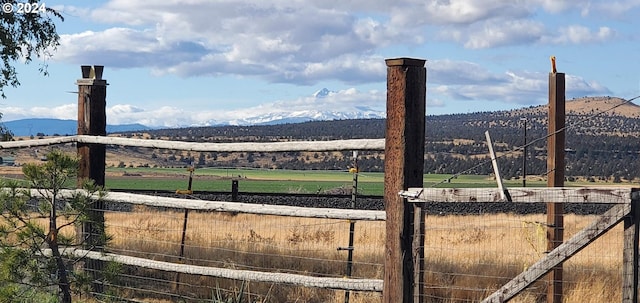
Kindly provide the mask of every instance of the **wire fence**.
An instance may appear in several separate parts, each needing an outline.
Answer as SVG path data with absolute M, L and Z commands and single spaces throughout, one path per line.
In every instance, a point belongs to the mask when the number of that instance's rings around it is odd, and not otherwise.
M 87 262 L 104 262 L 103 266 L 85 268 L 103 268 L 107 272 L 93 272 L 94 276 L 113 274 L 97 296 L 118 300 L 172 302 L 176 300 L 191 301 L 223 301 L 241 295 L 250 302 L 343 302 L 347 291 L 350 295 L 350 302 L 371 302 L 381 298 L 385 225 L 384 211 L 371 211 L 265 205 L 162 197 L 110 192 L 106 199 L 106 207 L 102 210 L 109 242 L 97 251 L 70 249 L 66 252 L 79 258 L 88 257 Z M 77 142 L 203 151 L 262 151 L 379 149 L 384 146 L 384 140 L 351 140 L 312 142 L 211 144 L 171 141 L 82 136 L 7 142 L 0 143 L 3 148 L 20 148 L 66 144 Z M 349 241 L 351 224 L 355 227 L 353 243 Z M 64 232 L 73 238 L 75 230 L 69 226 Z M 348 252 L 353 254 L 353 259 L 348 262 Z
M 540 302 L 545 300 L 550 282 L 545 278 L 536 280 L 526 276 L 527 271 L 553 258 L 547 246 L 547 233 L 551 231 L 544 210 L 546 206 L 541 200 L 558 201 L 559 194 L 550 189 L 511 189 L 515 202 L 500 202 L 496 190 L 469 189 L 433 190 L 425 189 L 414 202 L 428 201 L 425 208 L 425 302 L 504 302 L 500 299 L 490 300 L 493 293 L 500 292 L 511 281 L 535 281 L 516 294 L 509 302 Z M 563 269 L 563 302 L 622 302 L 624 234 L 623 224 L 614 224 L 610 227 L 594 222 L 622 222 L 621 213 L 615 210 L 625 204 L 621 201 L 630 196 L 607 189 L 600 195 L 597 190 L 582 190 L 584 203 L 576 203 L 568 189 L 563 199 L 565 212 L 564 217 L 564 238 L 570 248 L 559 253 L 555 249 L 553 256 L 559 256 Z M 522 192 L 535 193 L 528 198 Z M 575 254 L 569 251 L 578 248 Z M 586 246 L 579 250 L 584 241 Z M 629 213 L 622 212 L 625 218 Z M 607 231 L 599 237 L 599 233 Z
M 72 251 L 77 256 L 119 264 L 117 277 L 109 282 L 103 295 L 118 300 L 153 302 L 220 300 L 241 295 L 251 302 L 342 302 L 345 291 L 352 292 L 350 302 L 380 302 L 385 227 L 384 212 L 306 208 L 178 199 L 110 192 L 104 216 L 111 240 L 102 252 Z M 620 221 L 628 217 L 629 189 L 582 188 L 538 189 L 511 189 L 514 202 L 502 202 L 494 189 L 442 189 L 400 194 L 413 195 L 412 202 L 425 202 L 425 267 L 424 302 L 480 302 L 553 254 L 546 248 L 548 225 L 542 200 L 554 200 L 565 203 L 564 236 L 569 249 L 555 254 L 563 257 L 565 302 L 591 302 L 622 301 L 624 236 Z M 535 302 L 543 300 L 547 293 L 548 281 L 540 279 L 518 292 L 510 302 Z M 340 249 L 346 246 L 350 222 L 355 222 L 356 231 L 352 278 L 345 278 L 346 257 Z M 575 203 L 579 194 L 584 203 Z
M 112 238 L 104 250 L 113 256 L 137 257 L 143 260 L 122 258 L 122 274 L 109 285 L 111 295 L 119 299 L 162 299 L 213 300 L 235 296 L 240 292 L 252 302 L 341 302 L 345 291 L 354 292 L 352 302 L 368 302 L 379 297 L 382 285 L 384 234 L 384 211 L 344 211 L 329 209 L 316 209 L 280 206 L 246 205 L 235 203 L 174 199 L 117 193 L 110 193 L 106 198 L 119 201 L 111 204 L 104 213 L 107 234 Z M 350 279 L 346 279 L 347 255 L 348 238 L 350 222 L 356 222 L 353 267 Z M 124 199 L 132 199 L 135 203 L 125 203 Z M 145 264 L 149 260 L 160 262 Z M 145 199 L 156 201 L 147 203 Z
M 381 300 L 385 233 L 385 212 L 324 209 L 179 199 L 110 192 L 104 212 L 107 232 L 112 238 L 102 252 L 73 251 L 69 253 L 112 264 L 117 264 L 117 275 L 110 281 L 102 295 L 118 300 L 154 302 L 221 300 L 241 294 L 250 301 L 269 302 L 342 302 L 346 291 L 352 292 L 351 302 L 373 302 Z M 426 202 L 425 215 L 425 302 L 477 302 L 490 296 L 506 284 L 552 255 L 545 246 L 549 225 L 544 214 L 544 202 L 565 203 L 564 234 L 569 246 L 581 246 L 574 252 L 565 254 L 572 257 L 563 261 L 566 302 L 587 302 L 618 301 L 623 295 L 620 287 L 623 283 L 623 230 L 618 224 L 598 239 L 595 231 L 601 232 L 598 221 L 611 221 L 613 227 L 629 211 L 610 212 L 620 206 L 629 206 L 630 189 L 510 189 L 513 202 L 505 203 L 495 189 L 414 189 L 402 194 L 414 202 Z M 539 280 L 514 296 L 513 302 L 539 301 L 546 295 L 547 281 Z M 345 279 L 350 223 L 355 223 L 353 271 L 350 279 Z M 570 240 L 584 232 L 586 226 L 589 232 L 588 243 L 575 243 Z
M 425 263 L 426 271 L 425 285 L 427 302 L 480 302 L 547 254 L 545 215 L 491 214 L 476 215 L 460 214 L 452 214 L 445 216 L 428 216 L 426 223 Z M 621 301 L 622 253 L 622 228 L 618 226 L 564 263 L 564 278 L 565 302 L 612 302 Z M 539 302 L 547 296 L 547 282 L 543 280 L 531 285 L 509 302 Z M 596 217 L 592 215 L 578 215 L 572 214 L 565 216 L 565 236 L 570 237 Z

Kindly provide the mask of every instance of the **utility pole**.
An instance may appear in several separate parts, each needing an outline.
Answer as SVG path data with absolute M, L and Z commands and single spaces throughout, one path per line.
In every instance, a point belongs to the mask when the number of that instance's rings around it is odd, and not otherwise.
M 527 172 L 526 168 L 527 156 L 527 118 L 522 118 L 519 120 L 523 121 L 524 127 L 523 125 L 524 131 L 523 155 L 522 162 L 522 186 L 526 188 L 526 180 Z

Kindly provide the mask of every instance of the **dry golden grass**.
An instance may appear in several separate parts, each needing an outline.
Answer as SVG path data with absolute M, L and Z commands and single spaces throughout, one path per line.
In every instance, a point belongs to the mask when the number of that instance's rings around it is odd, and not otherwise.
M 319 219 L 211 212 L 189 212 L 183 263 L 227 268 L 296 273 L 308 275 L 342 277 L 346 267 L 347 252 L 336 248 L 348 246 L 349 222 L 344 220 Z M 161 211 L 138 208 L 136 212 L 124 213 L 106 213 L 107 231 L 113 238 L 109 248 L 115 252 L 180 263 L 179 253 L 184 215 L 182 211 Z M 384 222 L 357 222 L 356 226 L 353 277 L 382 278 L 382 249 L 384 245 Z M 271 302 L 294 302 L 294 296 L 300 302 L 330 302 L 334 299 L 344 300 L 344 292 L 340 291 L 312 289 L 302 287 L 275 285 L 251 282 L 251 292 L 258 298 L 267 299 Z M 205 298 L 211 295 L 211 290 L 218 287 L 230 289 L 238 288 L 237 282 L 211 278 L 181 276 L 179 280 L 185 284 L 184 290 Z M 353 293 L 351 302 L 370 302 L 372 297 L 379 297 L 380 294 Z M 143 273 L 173 282 L 175 275 L 159 275 L 149 272 Z M 193 284 L 203 289 L 193 289 Z
M 499 215 L 431 217 L 427 221 L 427 240 L 426 249 L 428 271 L 433 271 L 427 277 L 429 293 L 448 302 L 461 302 L 476 301 L 489 294 L 531 265 L 544 255 L 546 246 L 546 229 L 539 223 L 546 220 L 544 215 L 519 216 L 504 214 Z M 622 228 L 618 226 L 565 263 L 565 302 L 593 302 L 619 301 L 621 293 Z M 569 238 L 596 217 L 568 215 L 565 218 L 565 239 Z M 528 302 L 541 301 L 546 291 L 546 282 L 539 282 L 517 297 L 512 302 Z
M 526 215 L 497 214 L 472 216 L 428 216 L 426 223 L 426 286 L 427 302 L 474 302 L 491 293 L 544 255 L 546 231 L 539 222 L 546 220 L 544 215 Z M 185 252 L 186 263 L 242 269 L 271 270 L 324 276 L 343 275 L 347 252 L 336 251 L 338 246 L 348 246 L 348 221 L 218 213 L 189 212 Z M 593 302 L 618 301 L 621 297 L 622 229 L 618 226 L 565 263 L 565 302 Z M 176 261 L 179 253 L 184 212 L 137 209 L 142 212 L 106 214 L 109 233 L 115 237 L 111 247 L 115 250 L 132 252 L 156 259 Z M 354 276 L 381 279 L 382 271 L 385 226 L 383 222 L 356 222 Z M 343 302 L 345 292 L 258 283 L 250 283 L 250 292 L 265 302 Z M 238 288 L 238 282 L 182 276 L 181 282 L 202 287 L 221 287 Z M 597 217 L 569 215 L 565 216 L 565 240 Z M 546 294 L 546 282 L 540 281 L 512 301 L 517 302 L 539 301 Z M 379 300 L 380 294 L 359 294 L 352 294 L 352 302 L 369 302 Z M 173 275 L 165 275 L 161 277 L 173 282 Z
M 208 212 L 189 212 L 184 259 L 179 258 L 184 212 L 150 209 L 138 206 L 131 212 L 113 212 L 105 214 L 108 232 L 113 238 L 109 249 L 115 252 L 147 257 L 152 259 L 229 268 L 298 273 L 321 276 L 342 276 L 345 269 L 346 252 L 336 249 L 348 245 L 349 221 Z M 428 216 L 426 222 L 426 302 L 477 302 L 517 275 L 544 255 L 546 232 L 544 227 L 545 215 L 492 214 L 488 215 L 448 216 Z M 617 226 L 564 264 L 565 271 L 564 302 L 608 302 L 621 300 L 622 226 Z M 384 222 L 356 222 L 354 261 L 354 277 L 382 279 L 382 272 L 385 226 Z M 250 282 L 246 284 L 244 291 L 255 302 L 343 302 L 345 292 L 292 286 Z M 168 302 L 176 299 L 148 292 L 136 291 L 137 287 L 168 293 L 174 292 L 176 275 L 126 267 L 122 279 L 134 289 L 120 290 L 119 295 L 151 302 Z M 214 289 L 238 291 L 242 282 L 211 278 L 182 275 L 177 293 L 191 297 L 211 298 Z M 597 218 L 592 216 L 565 215 L 565 240 Z M 539 281 L 510 302 L 534 302 L 543 300 L 546 292 L 546 281 Z M 380 301 L 380 293 L 352 293 L 350 303 Z M 70 236 L 74 233 L 73 227 L 63 231 Z

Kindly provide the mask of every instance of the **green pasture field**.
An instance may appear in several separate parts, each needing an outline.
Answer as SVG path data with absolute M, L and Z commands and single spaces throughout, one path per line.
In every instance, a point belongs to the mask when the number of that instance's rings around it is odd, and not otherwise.
M 353 174 L 346 171 L 283 170 L 222 168 L 201 168 L 194 171 L 192 185 L 192 191 L 231 191 L 231 180 L 239 180 L 239 192 L 290 193 L 325 193 L 343 189 L 351 189 L 353 182 Z M 184 168 L 107 168 L 106 189 L 164 190 L 174 191 L 180 189 L 187 189 L 189 172 Z M 481 187 L 497 187 L 495 181 L 487 176 L 479 175 L 460 175 L 453 179 L 451 175 L 435 174 L 426 174 L 424 178 L 424 187 L 458 188 Z M 383 188 L 384 174 L 380 172 L 359 172 L 358 177 L 358 193 L 365 195 L 383 195 Z M 505 187 L 521 187 L 521 180 L 505 181 Z M 527 181 L 527 186 L 545 186 L 547 182 L 539 181 Z
M 229 168 L 204 168 L 195 170 L 192 183 L 192 191 L 231 191 L 231 180 L 239 180 L 239 192 L 290 193 L 322 193 L 341 188 L 351 188 L 353 183 L 353 174 L 343 171 L 306 171 L 284 170 L 241 169 Z M 108 168 L 107 171 L 112 173 L 106 178 L 105 185 L 109 189 L 171 190 L 187 189 L 189 172 L 183 168 L 176 169 L 154 168 Z M 382 195 L 383 173 L 359 173 L 358 180 L 359 193 L 367 195 Z M 120 177 L 126 173 L 130 176 Z M 139 173 L 140 177 L 133 176 Z

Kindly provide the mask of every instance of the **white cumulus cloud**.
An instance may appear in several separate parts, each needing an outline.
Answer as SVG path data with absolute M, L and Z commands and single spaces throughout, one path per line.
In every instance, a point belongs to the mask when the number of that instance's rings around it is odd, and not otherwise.
M 558 33 L 550 34 L 542 38 L 543 42 L 551 44 L 575 44 L 577 45 L 582 44 L 601 43 L 615 39 L 617 35 L 615 31 L 608 27 L 601 27 L 596 30 L 593 30 L 587 27 L 579 25 L 570 25 L 559 29 Z

